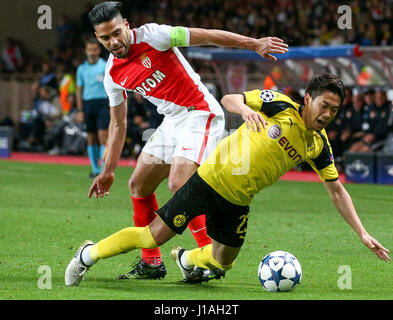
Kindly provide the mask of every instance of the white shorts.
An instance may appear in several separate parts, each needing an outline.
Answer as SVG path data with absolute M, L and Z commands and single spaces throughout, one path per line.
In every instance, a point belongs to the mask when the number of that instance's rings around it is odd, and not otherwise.
M 171 164 L 174 157 L 181 157 L 193 161 L 199 165 L 205 161 L 210 153 L 213 151 L 224 136 L 225 124 L 224 112 L 220 109 L 217 115 L 211 112 L 198 110 L 188 111 L 186 109 L 175 115 L 169 115 L 165 117 L 162 123 L 152 135 L 146 144 L 142 151 L 162 160 L 166 163 Z

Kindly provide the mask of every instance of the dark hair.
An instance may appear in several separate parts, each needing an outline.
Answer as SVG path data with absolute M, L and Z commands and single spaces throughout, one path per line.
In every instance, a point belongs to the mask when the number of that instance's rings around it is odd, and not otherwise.
M 100 44 L 96 38 L 95 37 L 92 37 L 88 38 L 85 42 L 85 46 L 86 48 L 88 44 L 97 44 L 95 45 L 100 46 Z
M 304 99 L 300 93 L 298 91 L 294 89 L 293 89 L 289 91 L 288 95 L 295 103 L 302 104 Z
M 327 91 L 337 94 L 340 98 L 342 103 L 345 96 L 345 89 L 341 79 L 334 75 L 329 73 L 324 74 L 319 76 L 314 77 L 309 83 L 306 90 L 306 93 L 310 94 L 313 99 Z
M 97 5 L 89 12 L 88 16 L 89 20 L 93 27 L 104 22 L 108 22 L 119 15 L 122 16 L 120 9 L 122 8 L 122 3 L 114 1 L 109 1 L 107 2 L 103 2 Z

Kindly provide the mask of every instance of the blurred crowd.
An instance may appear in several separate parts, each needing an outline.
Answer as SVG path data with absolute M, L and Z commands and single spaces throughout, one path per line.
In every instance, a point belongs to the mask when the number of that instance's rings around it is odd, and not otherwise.
M 314 45 L 335 45 L 347 43 L 358 44 L 366 46 L 381 46 L 393 44 L 393 0 L 341 1 L 301 0 L 297 1 L 287 0 L 233 0 L 229 1 L 215 0 L 201 0 L 197 1 L 183 0 L 133 0 L 124 2 L 124 13 L 130 23 L 131 27 L 136 27 L 149 22 L 193 27 L 222 29 L 253 37 L 274 36 L 280 37 L 291 46 Z M 64 14 L 58 19 L 56 28 L 58 45 L 41 56 L 35 56 L 30 53 L 15 39 L 9 38 L 6 45 L 2 50 L 2 62 L 0 72 L 20 72 L 31 73 L 42 72 L 42 62 L 47 61 L 58 72 L 62 73 L 66 65 L 77 66 L 83 58 L 83 44 L 93 31 L 86 16 L 93 6 L 87 3 L 85 9 L 78 18 L 71 19 Z M 341 29 L 337 27 L 340 14 L 337 12 L 339 4 L 351 7 L 351 29 Z
M 346 88 L 346 95 L 338 114 L 326 129 L 335 157 L 337 163 L 340 164 L 346 151 L 366 153 L 378 151 L 386 151 L 393 152 L 393 106 L 391 101 L 388 101 L 386 91 L 382 89 L 367 88 L 362 90 Z
M 34 97 L 32 109 L 23 111 L 21 115 L 20 122 L 17 124 L 18 130 L 14 138 L 14 151 L 37 152 L 47 152 L 51 155 L 82 155 L 86 153 L 87 141 L 86 124 L 79 119 L 77 109 L 74 103 L 69 111 L 59 109 L 53 98 L 54 90 L 46 86 L 41 86 L 34 84 L 31 88 Z M 137 157 L 147 139 L 144 135 L 144 132 L 149 129 L 154 129 L 158 127 L 162 121 L 163 116 L 157 113 L 155 106 L 140 95 L 136 93 L 131 93 L 128 95 L 127 134 L 122 156 L 127 157 Z M 70 91 L 68 95 L 69 101 L 75 101 L 75 92 Z
M 189 1 L 185 0 L 173 1 L 151 1 L 147 4 L 143 1 L 134 1 L 130 6 L 129 17 L 132 24 L 140 25 L 148 21 L 155 21 L 159 23 L 171 23 L 175 25 L 183 25 L 195 27 L 223 29 L 254 37 L 273 36 L 280 37 L 291 46 L 314 45 L 330 45 L 348 43 L 354 43 L 362 45 L 387 45 L 392 44 L 393 18 L 393 4 L 391 0 L 343 1 L 301 0 L 296 1 L 288 0 L 234 0 L 230 1 L 212 0 Z M 337 24 L 339 16 L 337 8 L 340 4 L 350 6 L 352 13 L 352 28 L 348 30 L 340 30 Z
M 297 1 L 283 0 L 201 0 L 197 1 L 181 0 L 134 0 L 123 1 L 124 7 L 123 11 L 131 26 L 136 27 L 149 22 L 194 27 L 222 29 L 253 37 L 274 36 L 280 37 L 291 46 L 302 46 L 337 45 L 346 43 L 359 44 L 365 46 L 384 46 L 393 44 L 393 0 L 341 1 L 301 0 Z M 35 75 L 38 79 L 31 88 L 32 108 L 22 113 L 19 127 L 20 134 L 16 148 L 21 150 L 50 151 L 56 154 L 64 142 L 64 131 L 67 126 L 74 129 L 67 132 L 80 132 L 83 136 L 83 128 L 74 116 L 75 104 L 75 78 L 76 68 L 85 60 L 84 43 L 94 33 L 87 16 L 93 5 L 87 4 L 84 10 L 77 18 L 71 19 L 64 14 L 56 23 L 57 45 L 40 56 L 34 55 L 26 50 L 23 44 L 10 37 L 1 53 L 0 73 L 22 73 Z M 375 92 L 371 89 L 366 92 L 348 89 L 345 103 L 336 120 L 328 129 L 334 152 L 340 159 L 345 151 L 368 152 L 379 149 L 392 127 L 391 103 L 386 99 L 386 92 Z M 156 112 L 154 107 L 137 95 L 130 95 L 129 109 L 130 123 L 125 154 L 137 154 L 141 144 L 141 132 L 148 127 L 157 127 L 160 122 L 160 117 Z M 350 6 L 352 13 L 352 28 L 340 30 L 337 25 L 338 17 L 337 9 L 340 4 Z M 201 72 L 204 65 L 195 63 L 196 72 Z M 83 149 L 75 146 L 73 153 Z M 103 50 L 103 58 L 107 58 L 107 53 Z

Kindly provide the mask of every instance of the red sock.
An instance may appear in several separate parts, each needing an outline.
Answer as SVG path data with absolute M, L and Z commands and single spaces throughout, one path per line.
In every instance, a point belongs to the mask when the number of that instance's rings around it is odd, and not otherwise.
M 154 192 L 152 195 L 146 197 L 140 198 L 131 197 L 133 203 L 134 213 L 134 221 L 135 227 L 144 227 L 148 225 L 153 221 L 156 216 L 155 212 L 158 210 L 158 206 L 155 194 Z M 158 265 L 162 262 L 161 257 L 160 248 L 159 247 L 152 249 L 142 249 L 142 260 L 149 264 Z
M 202 247 L 211 243 L 211 239 L 208 237 L 206 227 L 206 219 L 205 215 L 195 217 L 193 220 L 192 219 L 188 225 L 188 229 L 189 228 L 197 243 L 198 247 Z

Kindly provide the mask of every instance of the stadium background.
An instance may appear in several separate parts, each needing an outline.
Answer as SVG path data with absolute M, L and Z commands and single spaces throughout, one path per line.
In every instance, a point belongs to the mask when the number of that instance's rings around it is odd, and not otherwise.
M 194 1 L 138 1 L 124 1 L 124 14 L 133 28 L 148 22 L 195 27 L 223 29 L 253 37 L 276 36 L 282 38 L 296 54 L 301 47 L 301 54 L 281 60 L 275 64 L 257 57 L 247 58 L 235 54 L 229 57 L 220 54 L 213 58 L 207 59 L 188 49 L 181 49 L 213 94 L 219 101 L 223 94 L 256 88 L 280 90 L 288 94 L 295 100 L 301 101 L 307 81 L 316 74 L 327 71 L 341 76 L 347 88 L 348 97 L 338 118 L 328 129 L 338 166 L 343 170 L 344 153 L 349 150 L 356 152 L 368 152 L 382 150 L 393 125 L 393 114 L 389 100 L 393 100 L 393 68 L 391 46 L 393 42 L 392 1 L 388 0 L 333 2 L 311 0 L 293 1 L 274 1 L 238 0 L 225 2 L 216 0 Z M 45 3 L 51 10 L 51 29 L 39 29 L 37 22 L 44 11 L 38 12 L 40 1 L 5 1 L 6 11 L 13 14 L 3 16 L 0 32 L 0 43 L 2 50 L 2 63 L 0 67 L 0 124 L 13 127 L 13 151 L 48 152 L 53 155 L 60 154 L 83 154 L 83 133 L 73 147 L 63 147 L 71 138 L 64 142 L 63 129 L 58 123 L 62 120 L 71 121 L 75 102 L 72 84 L 77 66 L 84 61 L 84 41 L 93 34 L 86 15 L 98 1 L 49 1 Z M 155 112 L 155 108 L 145 101 L 142 107 L 145 127 L 156 128 L 161 118 Z M 365 102 L 363 95 L 373 90 L 386 92 L 386 98 L 381 98 L 383 106 L 376 109 L 377 118 L 366 104 L 375 104 L 375 95 Z M 123 154 L 124 157 L 137 157 L 141 144 L 131 132 Z M 374 141 L 365 147 L 353 146 L 359 139 L 360 132 L 376 135 Z M 347 28 L 339 27 L 339 18 L 347 11 L 338 11 L 341 4 L 350 8 L 350 22 L 346 18 Z M 44 100 L 43 121 L 38 125 L 34 124 L 35 111 Z M 235 128 L 242 122 L 238 117 L 227 114 L 227 129 Z M 130 120 L 129 131 L 141 136 L 144 130 Z M 351 110 L 353 98 L 360 100 L 360 111 Z M 347 57 L 341 53 L 348 48 L 344 45 L 350 45 L 351 54 Z M 379 121 L 387 122 L 376 134 Z M 105 59 L 108 55 L 103 49 L 102 55 Z M 130 100 L 136 101 L 131 93 Z
M 271 299 L 391 299 L 391 266 L 380 261 L 364 246 L 336 212 L 320 183 L 289 181 L 280 181 L 257 196 L 253 203 L 246 243 L 233 269 L 224 281 L 189 287 L 179 282 L 180 276 L 176 265 L 169 260 L 170 249 L 177 244 L 191 249 L 196 244 L 188 232 L 162 248 L 163 257 L 167 262 L 168 276 L 160 282 L 120 282 L 113 279 L 116 275 L 129 269 L 131 259 L 138 255 L 137 251 L 105 262 L 90 271 L 87 279 L 75 291 L 64 287 L 64 269 L 84 237 L 97 240 L 131 224 L 132 216 L 127 181 L 129 177 L 131 152 L 124 154 L 124 165 L 116 170 L 116 182 L 109 197 L 103 201 L 87 200 L 86 195 L 91 183 L 87 176 L 87 156 L 85 166 L 76 166 L 80 158 L 69 156 L 79 150 L 69 151 L 66 157 L 55 156 L 57 165 L 25 163 L 46 161 L 54 146 L 21 143 L 21 127 L 29 124 L 34 116 L 35 99 L 41 86 L 41 94 L 59 110 L 52 124 L 65 119 L 59 98 L 62 91 L 51 87 L 51 78 L 59 84 L 84 60 L 83 41 L 92 31 L 86 19 L 87 8 L 84 1 L 42 1 L 8 0 L 2 2 L 0 48 L 7 49 L 7 38 L 12 37 L 21 51 L 22 63 L 9 71 L 1 58 L 0 87 L 0 119 L 2 128 L 8 126 L 14 129 L 14 140 L 11 161 L 0 161 L 0 299 L 125 299 L 129 300 L 170 299 L 233 299 L 238 301 L 246 299 L 266 300 Z M 188 59 L 219 100 L 224 93 L 244 89 L 275 87 L 301 99 L 305 84 L 315 72 L 330 71 L 344 76 L 345 84 L 357 98 L 347 100 L 349 111 L 353 102 L 361 106 L 359 114 L 367 118 L 362 97 L 369 90 L 386 90 L 391 109 L 392 35 L 392 2 L 383 0 L 337 2 L 311 1 L 140 1 L 124 1 L 126 16 L 133 27 L 149 22 L 223 29 L 255 37 L 271 35 L 282 37 L 293 49 L 308 48 L 301 58 L 283 60 L 276 64 L 261 60 L 203 60 L 201 55 Z M 391 185 L 346 184 L 364 225 L 382 244 L 391 249 L 393 227 Z M 275 250 L 286 250 L 296 255 L 303 267 L 304 283 L 291 294 L 270 295 L 260 287 L 256 274 L 259 261 L 265 254 Z M 342 4 L 352 8 L 352 29 L 341 30 L 337 26 L 337 7 Z M 337 286 L 338 266 L 351 266 L 353 273 L 352 289 L 343 291 Z M 37 27 L 38 7 L 44 4 L 52 8 L 52 30 L 41 30 Z M 303 56 L 317 51 L 334 50 L 343 45 L 352 48 L 349 56 L 307 58 Z M 41 266 L 48 266 L 52 273 L 50 290 L 40 288 Z M 164 182 L 156 192 L 160 207 L 172 196 Z M 237 127 L 240 119 L 228 117 L 228 127 Z M 340 133 L 346 130 L 339 126 L 332 130 Z M 307 176 L 301 172 L 300 180 L 305 181 Z M 187 56 L 193 52 L 182 49 Z

